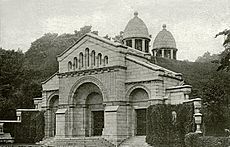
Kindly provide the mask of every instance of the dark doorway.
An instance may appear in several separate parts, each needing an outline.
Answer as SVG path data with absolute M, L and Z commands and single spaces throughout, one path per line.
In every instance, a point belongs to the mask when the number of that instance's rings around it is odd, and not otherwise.
M 93 136 L 101 136 L 102 134 L 102 133 L 104 126 L 104 111 L 94 111 L 92 112 L 93 118 Z
M 146 121 L 147 123 L 146 116 L 146 109 L 137 109 L 136 111 L 137 125 L 137 134 L 135 135 L 139 136 L 146 135 Z

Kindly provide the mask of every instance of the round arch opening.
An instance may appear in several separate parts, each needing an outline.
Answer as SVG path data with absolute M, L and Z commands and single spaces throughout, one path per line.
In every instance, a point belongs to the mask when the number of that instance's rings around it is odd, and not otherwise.
M 148 100 L 149 98 L 148 94 L 146 90 L 142 88 L 134 88 L 136 89 L 132 90 L 129 96 L 129 99 L 130 103 L 133 107 L 133 109 L 132 109 L 134 113 L 131 114 L 133 114 L 134 122 L 136 122 L 132 124 L 133 130 L 132 134 L 139 136 L 146 135 L 146 131 L 147 117 L 146 109 L 148 104 Z
M 57 95 L 53 95 L 55 96 L 52 96 L 49 102 L 50 114 L 49 112 L 50 117 L 50 121 L 49 125 L 50 124 L 49 126 L 50 130 L 49 128 L 50 132 L 50 137 L 54 137 L 56 134 L 56 111 L 58 110 L 59 100 L 59 96 Z
M 101 136 L 103 131 L 104 125 L 104 114 L 103 97 L 102 93 L 100 89 L 96 84 L 89 82 L 85 83 L 84 83 L 78 87 L 74 94 L 73 101 L 73 103 L 75 106 L 73 114 L 74 126 L 75 130 L 76 130 L 74 134 L 77 136 L 87 136 L 85 137 L 92 136 Z
M 145 89 L 141 88 L 137 88 L 135 89 L 130 93 L 129 100 L 132 102 L 144 101 L 149 99 L 148 93 L 147 93 Z

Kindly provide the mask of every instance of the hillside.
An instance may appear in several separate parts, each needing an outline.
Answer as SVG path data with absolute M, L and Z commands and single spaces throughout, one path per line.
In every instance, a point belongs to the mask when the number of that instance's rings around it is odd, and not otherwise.
M 211 63 L 210 63 L 190 62 L 186 61 L 173 60 L 161 58 L 156 58 L 157 63 L 156 64 L 176 72 L 182 73 L 186 84 L 189 84 L 193 86 L 193 90 L 192 97 L 203 96 L 205 88 L 211 85 L 209 84 L 215 83 L 216 86 L 223 89 L 226 93 L 226 94 L 230 95 L 230 90 L 229 92 L 230 86 L 230 74 L 229 72 L 221 71 L 217 71 L 219 64 Z M 152 58 L 152 62 L 156 61 L 154 60 L 156 59 Z
M 31 43 L 31 46 L 25 54 L 25 59 L 24 66 L 28 69 L 30 69 L 36 71 L 41 74 L 37 77 L 32 77 L 40 81 L 42 81 L 46 79 L 58 70 L 58 63 L 56 57 L 59 54 L 76 42 L 80 37 L 89 32 L 91 32 L 91 26 L 85 26 L 80 29 L 80 31 L 73 31 L 76 33 L 70 34 L 63 34 L 59 35 L 55 33 L 49 33 L 45 34 L 41 37 Z

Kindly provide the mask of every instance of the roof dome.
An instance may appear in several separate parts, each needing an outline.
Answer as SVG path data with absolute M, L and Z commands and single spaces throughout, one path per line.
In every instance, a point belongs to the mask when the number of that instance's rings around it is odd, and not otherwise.
M 174 38 L 172 34 L 170 34 L 172 33 L 166 30 L 166 26 L 164 23 L 163 28 L 163 30 L 159 32 L 155 39 L 153 43 L 153 49 L 168 48 L 176 48 L 176 43 Z
M 135 38 L 137 37 L 150 39 L 149 36 L 148 29 L 144 22 L 138 17 L 138 12 L 135 12 L 134 14 L 134 18 L 133 18 L 130 20 L 125 28 L 123 36 L 123 39 L 131 38 Z

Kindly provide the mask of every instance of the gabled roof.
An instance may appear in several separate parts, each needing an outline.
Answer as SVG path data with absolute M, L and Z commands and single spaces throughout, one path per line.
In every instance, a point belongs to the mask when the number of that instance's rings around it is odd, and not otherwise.
M 92 33 L 88 33 L 78 39 L 75 43 L 68 48 L 60 54 L 58 55 L 57 56 L 57 57 L 61 57 L 63 55 L 68 51 L 75 45 L 83 39 L 83 38 L 87 37 L 87 36 L 103 42 L 107 44 L 111 45 L 115 47 L 119 47 L 126 48 L 128 47 L 124 45 L 119 43 L 115 42 L 112 41 L 99 36 Z
M 45 84 L 46 83 L 58 74 L 58 72 L 55 73 L 49 77 L 49 78 L 44 81 L 40 82 L 43 84 Z
M 148 68 L 156 71 L 156 70 L 160 71 L 164 71 L 165 72 L 170 73 L 176 76 L 181 75 L 179 76 L 183 75 L 181 73 L 177 73 L 173 71 L 167 69 L 152 63 L 148 62 L 146 62 L 138 60 L 137 59 L 130 56 L 126 56 L 126 58 L 132 61 L 144 66 Z

